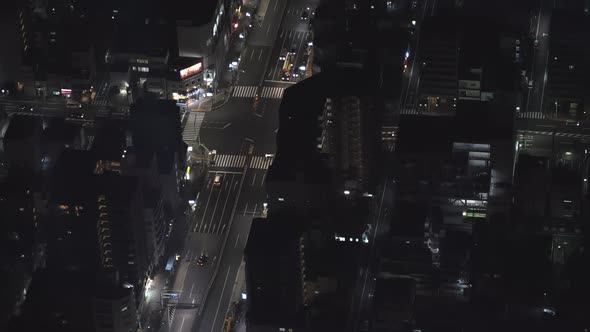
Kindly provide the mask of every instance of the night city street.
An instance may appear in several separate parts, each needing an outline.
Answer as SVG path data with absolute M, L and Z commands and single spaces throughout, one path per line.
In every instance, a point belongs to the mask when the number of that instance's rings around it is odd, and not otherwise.
M 6 0 L 0 12 L 0 216 L 1 267 L 0 331 L 103 332 L 565 332 L 590 331 L 590 257 L 587 248 L 590 210 L 590 34 L 590 0 L 124 0 Z

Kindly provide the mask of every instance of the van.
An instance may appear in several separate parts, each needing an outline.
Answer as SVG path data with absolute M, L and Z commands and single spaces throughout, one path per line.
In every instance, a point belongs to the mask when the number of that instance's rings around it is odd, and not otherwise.
M 216 188 L 217 187 L 221 186 L 222 176 L 220 175 L 216 175 L 214 179 L 213 184 Z

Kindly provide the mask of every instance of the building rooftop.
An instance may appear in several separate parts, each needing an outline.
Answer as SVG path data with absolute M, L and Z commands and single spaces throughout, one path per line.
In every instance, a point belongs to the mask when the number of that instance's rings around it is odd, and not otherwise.
M 105 122 L 103 126 L 99 128 L 96 135 L 93 143 L 92 150 L 95 155 L 97 160 L 102 160 L 119 161 L 122 159 L 122 155 L 126 142 L 126 129 L 120 126 L 118 126 L 116 122 Z
M 133 139 L 134 149 L 136 153 L 138 167 L 145 168 L 150 166 L 154 156 L 157 160 L 159 171 L 163 173 L 169 173 L 173 168 L 175 164 L 175 154 L 182 146 L 179 109 L 174 100 L 160 100 L 147 96 L 137 100 L 137 101 L 131 108 L 131 128 Z
M 43 132 L 43 136 L 44 140 L 52 142 L 72 142 L 80 133 L 80 127 L 77 125 L 67 122 L 66 122 L 64 118 L 51 118 L 48 126 Z
M 66 149 L 61 154 L 56 163 L 53 176 L 51 182 L 52 187 L 50 200 L 59 204 L 71 204 L 78 203 L 83 204 L 94 198 L 93 182 L 92 177 L 96 164 L 96 160 L 95 156 L 91 151 Z
M 178 25 L 178 21 L 182 21 L 183 25 L 200 26 L 213 21 L 218 3 L 223 2 L 218 0 L 204 0 L 196 2 L 189 0 L 171 0 L 166 2 L 166 7 L 170 8 L 174 8 L 174 16 Z M 182 11 L 177 9 L 182 8 Z
M 120 22 L 117 26 L 116 38 L 113 41 L 111 53 L 125 53 L 146 55 L 152 57 L 166 57 L 170 48 L 169 34 L 163 25 L 153 24 L 143 24 L 145 25 L 131 23 L 125 24 Z
M 329 170 L 321 159 L 317 149 L 317 138 L 321 133 L 318 118 L 323 112 L 326 98 L 352 96 L 371 96 L 377 94 L 376 86 L 367 83 L 373 81 L 365 79 L 366 72 L 354 69 L 340 69 L 336 71 L 324 71 L 286 89 L 284 93 L 279 112 L 279 129 L 276 136 L 277 150 L 276 156 L 268 174 L 268 180 L 292 180 L 298 172 L 303 172 L 306 183 L 320 183 L 329 181 Z M 351 84 L 351 82 L 363 82 L 363 84 Z M 302 131 L 307 135 L 301 135 Z
M 415 154 L 426 153 L 445 154 L 450 153 L 453 142 L 472 143 L 488 143 L 494 140 L 511 139 L 513 122 L 513 110 L 508 108 L 493 104 L 467 101 L 461 101 L 457 103 L 456 115 L 452 117 L 447 117 L 404 115 L 400 115 L 398 140 L 396 144 L 396 151 L 403 154 Z
M 16 115 L 11 118 L 4 136 L 4 141 L 15 140 L 22 140 L 31 139 L 37 131 L 41 131 L 41 118 L 21 115 Z
M 244 252 L 246 261 L 246 277 L 248 286 L 249 300 L 248 321 L 253 324 L 269 325 L 286 324 L 301 324 L 299 307 L 302 302 L 302 290 L 300 284 L 298 267 L 300 265 L 297 253 L 299 240 L 295 231 L 283 223 L 274 222 L 264 218 L 257 218 L 252 221 L 249 238 Z M 269 263 L 273 265 L 273 269 L 269 269 Z

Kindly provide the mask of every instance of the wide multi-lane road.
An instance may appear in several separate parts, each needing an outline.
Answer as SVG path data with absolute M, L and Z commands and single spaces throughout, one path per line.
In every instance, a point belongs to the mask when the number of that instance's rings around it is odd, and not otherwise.
M 170 331 L 221 331 L 223 326 L 250 229 L 252 218 L 265 216 L 266 193 L 264 185 L 267 171 L 272 162 L 275 149 L 275 135 L 278 128 L 278 111 L 284 89 L 290 85 L 272 78 L 276 68 L 281 65 L 279 57 L 284 44 L 296 49 L 296 53 L 302 55 L 307 52 L 309 34 L 307 30 L 309 21 L 301 19 L 302 12 L 310 6 L 310 15 L 316 5 L 310 2 L 280 0 L 268 2 L 266 14 L 257 16 L 248 35 L 246 45 L 240 56 L 239 73 L 228 100 L 222 107 L 205 114 L 199 133 L 200 141 L 210 151 L 215 150 L 194 211 L 174 288 L 180 293 L 180 302 L 194 305 L 194 309 L 189 305 L 175 311 Z M 196 261 L 201 254 L 208 254 L 209 260 L 205 266 L 197 266 Z M 219 186 L 213 185 L 216 177 L 222 178 Z
M 543 104 L 546 82 L 547 84 L 547 71 L 549 51 L 549 33 L 551 16 L 551 12 L 555 1 L 547 0 L 540 0 L 539 10 L 536 16 L 537 24 L 534 33 L 534 37 L 538 44 L 535 48 L 533 53 L 532 66 L 530 77 L 533 82 L 527 93 L 527 112 L 543 112 Z
M 413 38 L 410 44 L 410 48 L 408 51 L 408 57 L 407 68 L 405 68 L 402 84 L 402 90 L 400 98 L 400 110 L 402 114 L 415 114 L 417 101 L 420 78 L 421 65 L 418 60 L 419 55 L 421 26 L 423 21 L 428 17 L 435 15 L 436 7 L 436 0 L 425 0 L 423 4 L 412 9 L 415 14 L 416 28 L 413 32 Z
M 275 135 L 278 128 L 278 113 L 284 89 L 290 86 L 273 77 L 277 67 L 282 65 L 279 59 L 282 48 L 287 44 L 302 56 L 308 50 L 308 21 L 301 19 L 301 13 L 309 7 L 312 12 L 317 4 L 307 1 L 279 1 L 270 1 L 263 19 L 254 23 L 241 58 L 238 69 L 240 73 L 227 103 L 219 109 L 206 114 L 204 121 L 230 124 L 224 128 L 201 128 L 201 140 L 210 151 L 215 149 L 214 164 L 210 169 L 205 189 L 200 194 L 195 223 L 197 234 L 207 234 L 217 237 L 221 249 L 215 262 L 216 271 L 199 316 L 199 321 L 192 331 L 221 331 L 224 323 L 234 285 L 247 241 L 252 217 L 263 217 L 265 213 L 266 192 L 264 184 L 267 171 L 272 162 L 275 151 Z M 223 184 L 218 188 L 211 188 L 215 175 L 221 175 Z

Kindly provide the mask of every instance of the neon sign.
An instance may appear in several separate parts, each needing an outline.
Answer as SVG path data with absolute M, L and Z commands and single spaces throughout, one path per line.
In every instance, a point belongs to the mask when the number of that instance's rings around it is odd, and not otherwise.
M 201 62 L 187 68 L 180 70 L 180 78 L 183 79 L 187 77 L 198 73 L 202 71 L 202 64 Z

